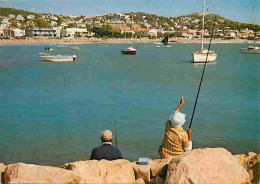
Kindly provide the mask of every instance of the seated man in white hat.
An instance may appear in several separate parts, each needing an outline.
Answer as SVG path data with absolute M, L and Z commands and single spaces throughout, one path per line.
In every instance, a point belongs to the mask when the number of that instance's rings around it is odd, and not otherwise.
M 102 145 L 93 149 L 91 155 L 90 160 L 102 160 L 100 159 L 111 160 L 122 159 L 122 155 L 119 149 L 112 145 L 113 137 L 112 132 L 109 130 L 104 130 L 101 135 L 101 139 Z
M 166 123 L 166 127 L 163 142 L 158 151 L 159 154 L 161 158 L 165 158 L 174 157 L 182 154 L 186 151 L 191 151 L 192 149 L 192 141 L 191 137 L 192 133 L 191 129 L 187 130 L 188 134 L 184 131 L 182 127 L 186 121 L 186 115 L 180 112 L 181 108 L 187 103 L 187 100 L 186 102 L 182 96 L 180 103 L 180 104 L 170 117 L 170 118 Z

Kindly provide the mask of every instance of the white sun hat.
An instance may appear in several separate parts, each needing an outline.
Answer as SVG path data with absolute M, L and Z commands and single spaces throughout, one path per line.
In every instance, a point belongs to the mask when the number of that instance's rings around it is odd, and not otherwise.
M 186 121 L 186 114 L 182 113 L 178 111 L 174 111 L 174 113 L 170 116 L 170 120 L 174 127 L 181 127 Z

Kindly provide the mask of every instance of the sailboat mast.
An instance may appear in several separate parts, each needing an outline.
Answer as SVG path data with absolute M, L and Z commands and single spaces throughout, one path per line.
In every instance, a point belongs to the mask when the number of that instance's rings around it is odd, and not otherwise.
M 132 47 L 134 47 L 133 40 L 133 12 L 132 15 Z
M 256 47 L 255 38 L 255 28 L 254 15 L 254 5 L 253 8 L 253 19 L 254 33 L 254 47 Z
M 203 9 L 203 18 L 202 31 L 202 41 L 201 50 L 203 50 L 203 43 L 204 39 L 203 41 L 204 37 L 204 26 L 205 12 L 205 0 L 204 0 Z

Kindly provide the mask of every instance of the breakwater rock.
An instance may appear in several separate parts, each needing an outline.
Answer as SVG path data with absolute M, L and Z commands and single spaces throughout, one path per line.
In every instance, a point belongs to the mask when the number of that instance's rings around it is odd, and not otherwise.
M 259 183 L 259 171 L 260 153 L 256 154 L 251 152 L 247 154 L 237 155 L 233 156 L 230 152 L 223 148 L 206 148 L 204 149 L 196 149 L 181 156 L 176 158 L 150 160 L 149 165 L 139 165 L 135 162 L 131 162 L 123 159 L 121 160 L 109 161 L 103 160 L 99 161 L 93 160 L 83 161 L 79 161 L 65 164 L 60 167 L 44 166 L 36 165 L 32 164 L 18 163 L 6 165 L 0 163 L 1 183 L 85 183 L 131 183 L 138 184 L 151 183 L 158 184 L 163 183 L 168 184 L 175 183 L 196 184 L 229 183 L 240 184 Z

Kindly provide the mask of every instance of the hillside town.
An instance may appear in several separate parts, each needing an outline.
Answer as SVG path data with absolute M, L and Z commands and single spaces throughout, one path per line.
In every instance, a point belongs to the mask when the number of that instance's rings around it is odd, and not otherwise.
M 32 39 L 36 38 L 45 39 L 55 38 L 59 39 L 102 38 L 132 38 L 161 38 L 167 34 L 172 38 L 193 39 L 197 39 L 201 38 L 202 13 L 196 13 L 175 18 L 173 17 L 168 18 L 140 12 L 136 13 L 110 13 L 103 15 L 99 15 L 91 17 L 81 16 L 79 17 L 71 15 L 66 16 L 50 14 L 37 14 L 23 11 L 27 13 L 19 14 L 9 14 L 4 16 L 0 16 L 0 39 Z M 251 24 L 246 24 L 234 22 L 219 16 L 218 17 L 216 23 L 215 38 L 227 40 L 234 39 L 254 39 L 254 34 L 258 40 L 259 38 L 259 28 L 260 26 L 256 25 L 256 34 L 254 31 L 254 26 Z M 205 27 L 204 36 L 205 38 L 210 37 L 210 29 L 212 28 L 214 15 L 209 14 L 205 16 Z

